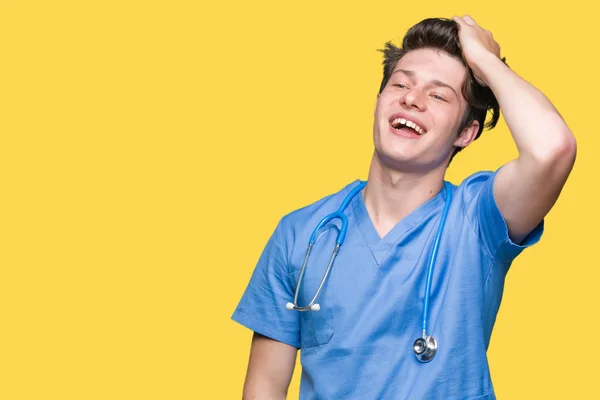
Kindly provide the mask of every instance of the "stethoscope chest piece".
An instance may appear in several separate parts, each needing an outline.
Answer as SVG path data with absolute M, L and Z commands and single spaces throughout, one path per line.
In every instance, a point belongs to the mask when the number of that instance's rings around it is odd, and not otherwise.
M 428 362 L 432 360 L 435 356 L 437 352 L 438 346 L 437 340 L 432 336 L 430 335 L 425 338 L 419 338 L 414 342 L 413 347 L 414 352 L 418 360 L 422 362 Z
M 310 237 L 307 249 L 295 290 L 294 301 L 286 304 L 287 310 L 308 311 L 320 311 L 320 306 L 316 301 L 322 289 L 329 274 L 335 259 L 344 241 L 348 227 L 348 221 L 344 211 L 354 197 L 366 186 L 366 182 L 362 182 L 351 190 L 339 207 L 337 211 L 327 215 L 321 220 L 313 231 Z M 339 228 L 335 247 L 332 253 L 327 267 L 315 294 L 307 305 L 303 306 L 298 306 L 298 298 L 302 282 L 313 246 L 322 228 L 333 219 L 341 219 L 341 228 Z M 452 191 L 449 183 L 445 183 L 446 200 L 434 244 L 428 268 L 424 299 L 422 319 L 422 336 L 415 341 L 413 345 L 413 350 L 418 360 L 425 363 L 431 361 L 436 355 L 438 348 L 437 340 L 432 336 L 426 334 L 427 330 L 430 291 L 433 272 L 433 268 L 435 264 L 444 225 L 447 218 L 452 196 Z

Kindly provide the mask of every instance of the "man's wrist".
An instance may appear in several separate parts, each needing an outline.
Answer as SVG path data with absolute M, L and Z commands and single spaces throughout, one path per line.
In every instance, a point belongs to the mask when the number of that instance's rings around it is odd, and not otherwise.
M 508 66 L 497 56 L 490 52 L 489 53 L 485 53 L 478 57 L 471 68 L 476 76 L 482 80 L 486 86 L 490 87 L 493 91 L 496 80 L 495 78 L 509 70 Z

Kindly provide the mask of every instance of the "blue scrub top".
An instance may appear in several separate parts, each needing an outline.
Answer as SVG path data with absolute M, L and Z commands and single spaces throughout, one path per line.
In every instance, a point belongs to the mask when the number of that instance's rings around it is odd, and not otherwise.
M 428 332 L 437 338 L 439 347 L 436 357 L 428 363 L 418 362 L 412 350 L 413 341 L 422 335 L 422 317 L 425 283 L 433 244 L 445 202 L 443 190 L 403 219 L 382 239 L 368 216 L 362 192 L 355 196 L 345 211 L 349 224 L 346 238 L 317 302 L 322 307 L 319 312 L 287 310 L 286 303 L 293 301 L 295 288 L 311 233 L 323 216 L 336 211 L 346 195 L 361 181 L 354 181 L 338 192 L 283 217 L 266 246 L 232 319 L 256 332 L 300 349 L 302 369 L 300 399 L 495 399 L 486 353 L 501 300 L 506 275 L 512 262 L 524 249 L 539 241 L 544 229 L 543 220 L 519 246 L 510 240 L 506 226 L 493 197 L 494 172 L 475 173 L 458 186 L 451 185 L 453 194 L 432 278 Z M 306 305 L 315 293 L 331 255 L 337 233 L 332 225 L 320 233 L 305 273 L 298 304 Z

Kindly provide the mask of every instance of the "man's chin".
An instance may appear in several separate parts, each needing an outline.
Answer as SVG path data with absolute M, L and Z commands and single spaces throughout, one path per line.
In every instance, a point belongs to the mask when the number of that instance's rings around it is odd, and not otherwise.
M 376 160 L 382 168 L 387 169 L 413 171 L 423 169 L 419 162 L 419 159 L 416 154 L 412 154 L 404 150 L 397 149 L 394 151 L 376 151 Z

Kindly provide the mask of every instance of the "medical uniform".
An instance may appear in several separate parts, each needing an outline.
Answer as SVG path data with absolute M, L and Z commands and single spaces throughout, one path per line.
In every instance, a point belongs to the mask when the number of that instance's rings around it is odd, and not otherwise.
M 302 372 L 300 399 L 464 399 L 491 400 L 495 398 L 486 352 L 502 296 L 505 276 L 512 262 L 524 249 L 539 241 L 544 229 L 543 220 L 519 246 L 508 238 L 507 228 L 493 197 L 494 172 L 479 172 L 467 178 L 458 186 L 451 184 L 452 198 L 433 271 L 429 304 L 428 334 L 436 336 L 439 347 L 435 358 L 427 363 L 419 362 L 413 352 L 412 343 L 422 335 L 422 313 L 427 272 L 434 241 L 446 199 L 443 190 L 403 219 L 381 239 L 368 215 L 362 192 L 354 197 L 344 212 L 349 221 L 347 235 L 319 297 L 320 311 L 300 311 L 286 309 L 286 303 L 293 301 L 295 288 L 311 233 L 324 216 L 335 211 L 349 192 L 361 182 L 355 181 L 338 192 L 282 217 L 264 250 L 232 319 L 252 330 L 271 338 L 301 349 Z M 321 231 L 307 267 L 297 305 L 307 305 L 318 287 L 334 247 L 338 223 L 334 220 Z

